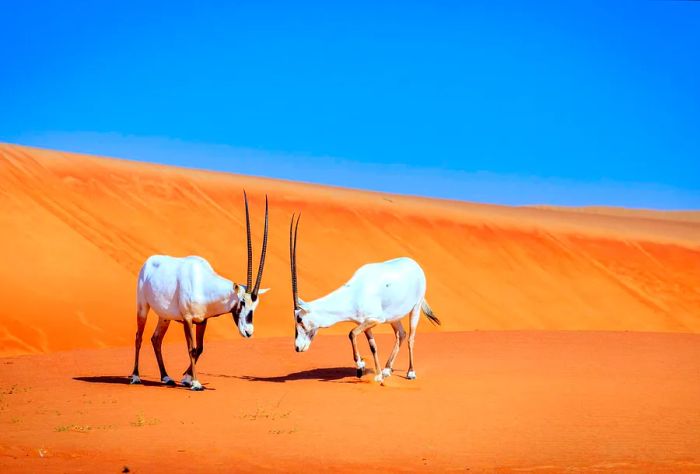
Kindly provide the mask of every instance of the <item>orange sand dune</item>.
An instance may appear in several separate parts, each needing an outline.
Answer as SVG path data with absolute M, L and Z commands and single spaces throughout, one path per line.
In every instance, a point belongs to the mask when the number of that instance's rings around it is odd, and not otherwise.
M 263 285 L 271 288 L 255 317 L 256 337 L 289 335 L 292 330 L 288 256 L 288 222 L 292 212 L 303 211 L 299 245 L 300 292 L 304 299 L 313 299 L 342 284 L 360 264 L 406 255 L 415 258 L 427 270 L 429 302 L 444 322 L 442 331 L 506 329 L 626 330 L 700 332 L 700 213 L 608 212 L 504 207 L 400 196 L 185 169 L 0 144 L 0 295 L 0 355 L 130 345 L 133 339 L 135 282 L 139 267 L 149 254 L 200 255 L 208 259 L 219 273 L 237 281 L 245 281 L 245 241 L 242 190 L 245 186 L 251 199 L 256 256 L 260 243 L 265 192 L 271 197 L 270 247 Z M 210 325 L 209 340 L 239 338 L 230 320 L 224 317 Z M 180 331 L 172 331 L 166 340 L 181 340 Z M 344 333 L 349 329 L 343 325 L 328 332 Z M 436 330 L 423 323 L 421 333 Z
M 125 375 L 131 355 L 131 348 L 94 349 L 0 359 L 0 464 L 3 472 L 121 472 L 125 465 L 133 472 L 347 471 L 561 472 L 698 472 L 700 468 L 700 378 L 700 335 L 644 333 L 542 332 L 474 332 L 466 333 L 420 334 L 416 342 L 418 380 L 404 379 L 408 359 L 404 350 L 396 363 L 400 371 L 382 387 L 371 382 L 371 373 L 362 380 L 355 379 L 345 336 L 318 337 L 308 353 L 298 354 L 292 351 L 292 337 L 228 341 L 208 344 L 200 364 L 201 379 L 207 388 L 203 393 L 155 385 L 129 386 Z M 187 366 L 182 344 L 170 344 L 163 351 L 172 374 Z M 158 378 L 153 356 L 145 358 L 142 375 L 151 383 Z M 389 345 L 388 334 L 377 336 L 380 349 Z

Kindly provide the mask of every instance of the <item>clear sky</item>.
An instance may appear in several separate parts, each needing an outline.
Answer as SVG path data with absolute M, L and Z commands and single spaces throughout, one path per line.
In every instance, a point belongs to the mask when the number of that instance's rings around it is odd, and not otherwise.
M 700 1 L 484 2 L 187 2 L 74 1 L 0 2 L 0 141 L 11 142 L 180 165 L 379 190 L 509 204 L 617 205 L 639 207 L 700 209 Z

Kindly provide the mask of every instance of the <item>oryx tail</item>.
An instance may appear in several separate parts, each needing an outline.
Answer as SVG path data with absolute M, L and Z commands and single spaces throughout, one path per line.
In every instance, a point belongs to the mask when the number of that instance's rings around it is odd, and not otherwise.
M 432 323 L 436 325 L 441 325 L 441 321 L 434 314 L 426 299 L 423 299 L 421 306 L 422 311 L 424 312 L 426 316 L 430 321 Z

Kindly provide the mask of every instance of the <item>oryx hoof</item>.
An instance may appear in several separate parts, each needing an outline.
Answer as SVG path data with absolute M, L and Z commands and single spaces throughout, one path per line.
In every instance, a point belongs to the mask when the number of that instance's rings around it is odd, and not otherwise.
M 137 375 L 132 375 L 130 379 L 129 383 L 133 385 L 137 384 L 141 384 L 141 380 L 139 376 Z
M 182 378 L 181 383 L 182 385 L 186 387 L 190 387 L 192 384 L 192 376 L 188 374 L 187 374 Z
M 408 371 L 407 375 L 407 379 L 411 380 L 415 380 L 416 379 L 416 375 L 415 371 Z
M 392 369 L 390 368 L 384 368 L 382 371 L 382 375 L 385 377 L 390 377 L 392 374 Z
M 364 360 L 360 359 L 362 360 L 356 361 L 356 368 L 357 366 L 356 374 L 358 378 L 360 378 L 364 375 L 365 369 L 365 364 Z
M 204 390 L 204 388 L 199 381 L 195 380 L 193 380 L 191 384 L 191 385 L 190 389 L 194 391 L 200 391 Z
M 374 377 L 374 381 L 381 384 L 383 381 L 383 377 L 381 373 L 379 374 L 378 374 Z
M 162 383 L 167 386 L 175 386 L 176 384 L 176 383 L 173 379 L 168 376 L 166 376 L 161 379 Z

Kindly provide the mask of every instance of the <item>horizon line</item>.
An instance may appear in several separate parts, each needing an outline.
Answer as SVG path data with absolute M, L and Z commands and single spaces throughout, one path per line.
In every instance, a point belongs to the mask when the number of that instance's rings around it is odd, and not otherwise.
M 25 134 L 4 143 L 59 152 L 80 154 L 139 163 L 146 163 L 216 173 L 227 173 L 251 177 L 325 186 L 335 188 L 468 203 L 515 207 L 553 207 L 569 209 L 605 208 L 671 212 L 700 211 L 700 192 L 656 183 L 624 182 L 608 180 L 595 182 L 562 178 L 493 173 L 488 171 L 469 171 L 379 163 L 370 163 L 326 156 L 314 156 L 293 152 L 260 150 L 226 145 L 183 141 L 177 138 L 127 135 L 113 132 L 55 132 L 36 134 Z M 262 175 L 250 162 L 262 163 L 264 168 L 277 170 Z M 402 189 L 412 184 L 415 190 L 431 190 L 432 192 L 407 192 Z M 191 160 L 195 154 L 201 162 Z

